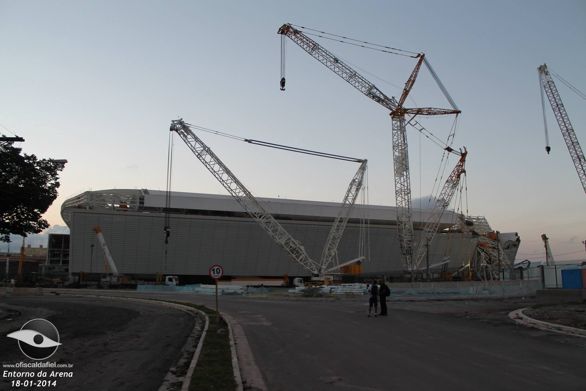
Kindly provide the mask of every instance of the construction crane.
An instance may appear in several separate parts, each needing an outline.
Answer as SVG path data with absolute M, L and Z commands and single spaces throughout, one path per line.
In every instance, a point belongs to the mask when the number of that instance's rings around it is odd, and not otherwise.
M 338 267 L 337 249 L 346 227 L 352 207 L 355 203 L 363 184 L 364 176 L 367 166 L 367 162 L 365 159 L 360 165 L 355 175 L 352 179 L 342 202 L 342 206 L 331 228 L 323 250 L 320 262 L 321 267 L 320 271 L 321 275 L 331 270 L 333 264 Z
M 279 27 L 278 34 L 290 39 L 310 55 L 366 96 L 389 110 L 392 118 L 392 134 L 395 192 L 397 210 L 398 232 L 400 244 L 402 265 L 412 273 L 415 269 L 413 259 L 413 226 L 411 214 L 411 190 L 407 137 L 405 127 L 406 122 L 422 133 L 429 133 L 424 127 L 413 118 L 417 115 L 430 115 L 459 114 L 460 112 L 426 59 L 423 53 L 415 54 L 418 59 L 417 64 L 405 86 L 401 97 L 399 101 L 386 95 L 372 83 L 355 70 L 297 28 L 288 23 Z M 426 64 L 433 77 L 448 100 L 454 109 L 418 108 L 413 109 L 402 107 L 413 86 L 422 63 Z M 281 68 L 282 76 L 280 81 L 281 91 L 285 88 L 284 66 L 282 62 Z M 446 146 L 447 151 L 452 153 L 456 152 Z M 406 120 L 406 114 L 412 115 L 410 119 Z M 285 53 L 282 45 L 282 55 Z
M 433 240 L 439 227 L 442 215 L 450 204 L 453 197 L 460 182 L 461 177 L 465 172 L 465 163 L 468 152 L 465 148 L 461 153 L 459 160 L 445 182 L 443 187 L 439 195 L 435 200 L 435 204 L 427 221 L 423 229 L 421 239 L 415 253 L 414 265 L 417 270 L 426 253 L 426 248 Z
M 546 94 L 551 106 L 559 126 L 572 160 L 585 193 L 586 193 L 586 159 L 579 143 L 575 132 L 555 84 L 549 72 L 546 63 L 538 67 L 538 71 L 541 88 L 542 106 L 544 110 L 544 105 L 543 91 Z M 546 151 L 549 155 L 550 149 L 547 131 L 547 124 L 545 120 L 545 109 L 544 112 L 544 121 L 546 136 Z
M 249 215 L 266 231 L 273 240 L 289 254 L 293 261 L 298 263 L 314 275 L 322 277 L 336 257 L 338 245 L 349 217 L 350 210 L 354 204 L 362 186 L 367 164 L 366 160 L 360 160 L 361 164 L 357 172 L 353 178 L 343 200 L 342 205 L 328 236 L 320 262 L 315 261 L 309 256 L 301 243 L 292 237 L 289 233 L 264 207 L 220 159 L 191 129 L 183 120 L 172 120 L 170 130 L 178 134 L 200 161 Z M 270 144 L 252 140 L 243 140 L 257 144 Z M 319 153 L 311 151 L 315 155 Z M 286 148 L 291 150 L 296 148 Z M 337 155 L 325 154 L 332 156 Z
M 546 254 L 546 266 L 552 266 L 556 263 L 555 262 L 549 243 L 549 238 L 545 235 L 547 234 L 542 234 L 541 237 L 544 243 L 544 246 Z

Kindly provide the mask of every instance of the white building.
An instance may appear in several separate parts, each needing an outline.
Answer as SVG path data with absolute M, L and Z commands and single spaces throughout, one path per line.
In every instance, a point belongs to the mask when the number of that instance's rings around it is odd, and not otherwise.
M 310 272 L 290 259 L 289 255 L 271 239 L 267 233 L 229 196 L 172 192 L 170 213 L 165 214 L 165 191 L 139 190 L 106 190 L 85 192 L 64 202 L 61 213 L 71 232 L 70 249 L 70 273 L 107 273 L 102 250 L 96 239 L 95 226 L 100 227 L 120 274 L 135 275 L 173 274 L 188 276 L 206 276 L 211 264 L 222 264 L 227 276 L 262 276 L 266 277 L 297 276 L 310 276 Z M 402 271 L 396 221 L 396 208 L 387 206 L 354 206 L 347 227 L 338 249 L 339 263 L 365 255 L 362 267 L 363 274 L 396 274 Z M 311 258 L 319 259 L 331 225 L 339 210 L 340 204 L 324 202 L 260 198 L 260 202 L 293 237 L 302 243 Z M 453 232 L 437 234 L 429 249 L 429 263 L 433 265 L 449 259 L 449 268 L 453 270 L 471 262 L 475 256 L 478 240 L 473 234 Z M 416 241 L 429 211 L 414 209 L 413 213 Z M 459 215 L 447 210 L 442 217 L 440 229 L 451 227 L 458 223 Z M 170 234 L 166 243 L 164 227 L 167 216 L 170 228 Z M 361 237 L 365 248 L 359 253 Z

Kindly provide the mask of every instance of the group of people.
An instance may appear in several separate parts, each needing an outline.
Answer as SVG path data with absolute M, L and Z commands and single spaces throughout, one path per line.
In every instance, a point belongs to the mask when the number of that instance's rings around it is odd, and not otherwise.
M 383 316 L 387 316 L 387 305 L 386 301 L 390 294 L 390 289 L 385 283 L 383 279 L 378 281 L 374 281 L 367 287 L 370 293 L 369 302 L 369 310 L 368 315 L 369 317 L 373 316 L 375 317 L 378 315 Z M 378 310 L 378 305 L 380 301 L 380 313 L 377 314 Z

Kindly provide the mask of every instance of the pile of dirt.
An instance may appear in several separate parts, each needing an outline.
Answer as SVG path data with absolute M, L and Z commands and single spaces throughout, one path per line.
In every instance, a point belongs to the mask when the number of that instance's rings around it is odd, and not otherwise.
M 586 329 L 586 303 L 577 303 L 573 304 L 563 304 L 529 307 L 523 312 L 528 316 L 535 319 L 543 321 L 582 329 Z

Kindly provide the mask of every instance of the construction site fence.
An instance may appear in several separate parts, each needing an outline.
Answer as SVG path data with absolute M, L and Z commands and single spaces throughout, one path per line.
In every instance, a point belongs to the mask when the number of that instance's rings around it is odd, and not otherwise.
M 564 288 L 562 274 L 564 270 L 579 269 L 586 267 L 581 264 L 561 264 L 559 265 L 555 265 L 547 266 L 543 265 L 526 269 L 518 270 L 517 274 L 519 278 L 525 281 L 540 281 L 542 285 L 542 289 L 547 289 Z
M 520 297 L 534 296 L 543 286 L 541 280 L 535 279 L 533 280 L 511 280 L 489 281 L 427 282 L 403 283 L 389 283 L 391 294 L 388 300 L 437 300 Z M 311 296 L 363 296 L 369 294 L 367 283 L 331 285 L 316 287 L 297 287 L 286 292 L 290 295 Z M 186 292 L 204 295 L 215 295 L 215 285 L 203 285 L 170 286 L 139 285 L 136 290 L 146 292 Z M 218 285 L 218 295 L 272 294 L 276 292 L 273 289 Z

